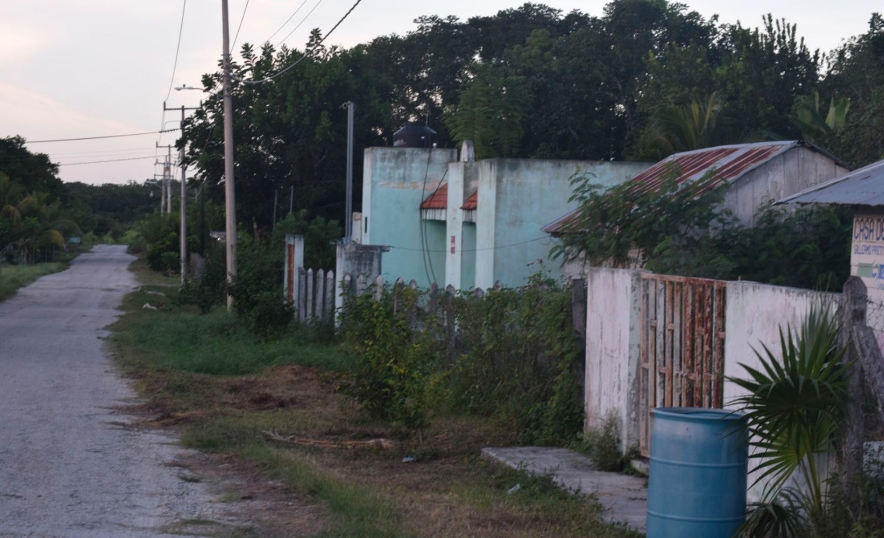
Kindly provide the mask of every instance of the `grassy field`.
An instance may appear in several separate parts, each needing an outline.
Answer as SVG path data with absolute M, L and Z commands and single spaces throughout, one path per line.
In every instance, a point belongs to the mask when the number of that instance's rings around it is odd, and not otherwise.
M 221 310 L 205 316 L 171 305 L 175 279 L 163 280 L 137 262 L 132 266 L 146 286 L 126 299 L 124 316 L 114 327 L 113 341 L 122 370 L 135 379 L 147 402 L 132 410 L 143 414 L 145 426 L 179 428 L 183 445 L 250 463 L 263 477 L 286 484 L 293 497 L 304 499 L 322 514 L 318 536 L 341 537 L 532 537 L 536 536 L 625 537 L 638 535 L 599 522 L 599 506 L 591 499 L 577 498 L 554 487 L 548 477 L 530 477 L 522 472 L 489 466 L 479 458 L 480 447 L 512 444 L 514 440 L 506 428 L 482 418 L 434 415 L 431 427 L 419 435 L 410 435 L 389 424 L 368 420 L 351 399 L 335 390 L 339 372 L 345 372 L 356 359 L 335 343 L 316 342 L 307 332 L 295 332 L 280 340 L 262 343 L 243 330 L 232 316 Z M 141 309 L 145 302 L 157 303 L 158 296 L 146 294 L 149 289 L 167 294 L 159 311 Z M 256 530 L 259 536 L 286 536 L 281 529 Z

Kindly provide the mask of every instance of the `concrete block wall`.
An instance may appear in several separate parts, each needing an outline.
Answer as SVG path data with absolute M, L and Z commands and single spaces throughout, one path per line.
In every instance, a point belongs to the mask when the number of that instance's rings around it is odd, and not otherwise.
M 368 245 L 384 245 L 392 247 L 384 256 L 385 279 L 392 281 L 400 277 L 407 281 L 414 279 L 421 287 L 428 287 L 431 283 L 427 277 L 427 264 L 432 264 L 432 269 L 441 281 L 445 272 L 445 260 L 443 252 L 425 262 L 424 252 L 427 248 L 419 208 L 422 201 L 436 189 L 447 174 L 448 163 L 457 160 L 457 149 L 376 147 L 366 149 L 364 155 L 362 224 L 362 243 Z M 440 250 L 445 238 L 436 233 L 430 238 L 434 244 L 433 250 Z M 431 234 L 439 230 L 428 230 Z

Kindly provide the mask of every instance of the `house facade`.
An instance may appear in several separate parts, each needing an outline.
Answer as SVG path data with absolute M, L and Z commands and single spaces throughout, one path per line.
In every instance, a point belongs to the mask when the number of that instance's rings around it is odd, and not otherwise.
M 384 277 L 390 279 L 414 280 L 422 287 L 434 283 L 466 291 L 474 287 L 489 288 L 499 281 L 504 287 L 525 285 L 530 275 L 541 270 L 550 277 L 557 278 L 563 274 L 559 263 L 549 263 L 547 258 L 552 244 L 540 227 L 576 205 L 569 201 L 572 191 L 571 178 L 576 174 L 587 174 L 600 185 L 611 186 L 624 182 L 648 168 L 648 163 L 517 159 L 489 159 L 472 162 L 468 148 L 461 161 L 453 148 L 366 148 L 361 221 L 363 243 L 390 246 L 390 251 L 384 254 Z

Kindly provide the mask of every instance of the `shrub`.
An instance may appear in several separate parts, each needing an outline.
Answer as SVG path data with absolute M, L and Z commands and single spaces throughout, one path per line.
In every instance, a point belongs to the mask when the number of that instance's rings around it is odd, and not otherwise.
M 431 348 L 418 332 L 412 330 L 407 313 L 415 304 L 419 295 L 416 290 L 402 290 L 395 298 L 386 289 L 380 301 L 375 301 L 369 293 L 352 299 L 348 304 L 347 317 L 349 324 L 348 339 L 359 356 L 359 360 L 344 390 L 356 398 L 370 415 L 376 418 L 389 419 L 410 428 L 420 428 L 426 425 L 425 397 L 427 392 L 430 371 L 435 360 Z
M 351 391 L 373 415 L 394 417 L 403 422 L 410 420 L 420 423 L 425 413 L 420 407 L 432 402 L 434 407 L 497 419 L 518 432 L 522 443 L 565 444 L 575 441 L 583 423 L 583 409 L 574 366 L 581 358 L 577 335 L 571 324 L 570 290 L 538 278 L 524 288 L 493 290 L 480 298 L 472 293 L 452 294 L 407 289 L 403 287 L 385 288 L 377 302 L 368 294 L 350 299 L 346 308 L 342 328 L 346 339 L 361 357 L 360 367 L 351 379 Z
M 206 250 L 205 263 L 200 273 L 195 278 L 187 280 L 178 295 L 177 300 L 179 304 L 194 304 L 202 314 L 206 314 L 214 307 L 223 303 L 227 294 L 226 271 L 226 254 L 222 245 L 213 245 Z

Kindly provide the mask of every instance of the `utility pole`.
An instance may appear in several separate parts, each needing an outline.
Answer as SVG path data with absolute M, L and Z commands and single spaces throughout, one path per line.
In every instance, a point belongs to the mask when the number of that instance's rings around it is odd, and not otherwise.
M 187 237 L 186 214 L 186 174 L 185 155 L 184 144 L 179 151 L 179 163 L 181 176 L 180 193 L 180 211 L 179 218 L 180 222 L 179 239 L 180 261 L 180 271 L 181 285 L 185 285 L 187 270 Z M 182 105 L 180 108 L 181 114 L 181 137 L 183 140 L 184 134 L 185 110 L 197 110 L 199 107 L 186 107 Z M 176 109 L 168 106 L 167 108 L 166 102 L 163 103 L 164 112 Z
M 346 191 L 345 214 L 345 233 L 344 244 L 350 244 L 352 236 L 352 199 L 353 183 L 354 119 L 355 104 L 351 101 L 349 101 L 343 105 L 347 107 L 347 115 L 348 129 L 347 138 Z
M 228 282 L 232 283 L 236 276 L 236 227 L 235 204 L 234 173 L 233 118 L 233 111 L 230 70 L 230 54 L 228 8 L 228 0 L 222 0 L 222 29 L 223 63 L 224 130 L 225 170 L 225 178 L 226 248 L 226 265 Z M 233 298 L 228 294 L 227 301 L 228 311 L 232 308 Z
M 163 164 L 163 173 L 161 185 L 160 215 L 170 213 L 171 209 L 171 198 L 169 180 L 171 176 L 171 172 L 170 168 L 171 164 L 171 145 L 164 145 L 162 146 L 156 143 L 156 148 L 167 148 L 168 154 L 165 163 L 161 163 L 157 162 L 156 164 Z
M 289 210 L 289 214 L 291 214 L 293 210 L 293 186 L 290 186 L 290 199 Z

